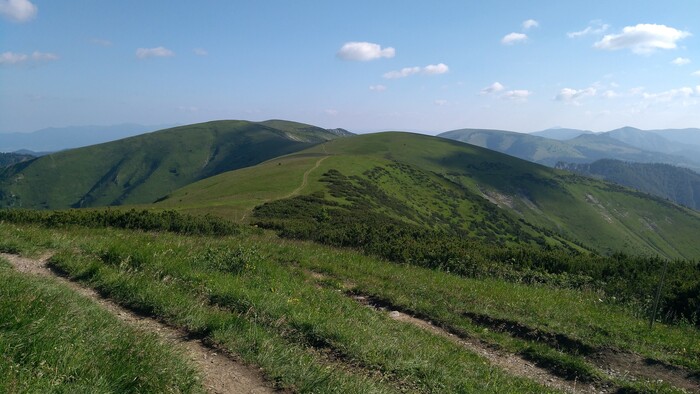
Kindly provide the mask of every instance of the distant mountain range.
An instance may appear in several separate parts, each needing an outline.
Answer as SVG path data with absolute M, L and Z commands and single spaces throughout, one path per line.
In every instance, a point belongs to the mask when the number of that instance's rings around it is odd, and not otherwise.
M 603 159 L 613 159 L 631 162 L 672 164 L 700 171 L 700 129 L 641 130 L 628 127 L 595 134 L 590 131 L 571 129 L 551 129 L 528 134 L 499 130 L 471 129 L 461 129 L 443 133 L 438 136 L 484 147 L 530 161 L 554 167 L 558 162 L 577 163 L 589 163 Z
M 112 141 L 145 133 L 173 126 L 174 125 L 151 125 L 129 124 L 106 126 L 76 126 L 56 128 L 47 128 L 28 133 L 0 133 L 0 152 L 12 152 L 24 150 L 39 152 L 52 152 Z

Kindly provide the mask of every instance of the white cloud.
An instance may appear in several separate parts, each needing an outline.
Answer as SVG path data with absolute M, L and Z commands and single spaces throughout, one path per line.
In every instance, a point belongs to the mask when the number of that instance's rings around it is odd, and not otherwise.
M 343 45 L 337 53 L 338 57 L 344 60 L 357 61 L 368 61 L 381 58 L 394 58 L 396 50 L 392 47 L 383 48 L 378 44 L 367 42 L 348 42 Z
M 611 99 L 619 96 L 620 95 L 616 92 L 612 90 L 605 90 L 601 95 L 601 97 L 609 99 Z
M 443 99 L 439 99 L 434 101 L 434 104 L 440 106 L 444 106 L 448 104 L 448 101 Z
M 198 56 L 206 56 L 208 55 L 208 51 L 202 48 L 197 48 L 193 49 L 194 54 Z
M 594 44 L 596 49 L 610 50 L 630 49 L 634 54 L 648 54 L 652 53 L 658 49 L 675 49 L 678 41 L 691 35 L 689 32 L 678 30 L 674 28 L 663 25 L 651 24 L 639 24 L 635 26 L 628 26 L 623 29 L 622 33 L 606 35 L 599 41 Z
M 18 65 L 30 62 L 36 63 L 50 61 L 58 60 L 60 58 L 58 56 L 52 53 L 46 53 L 35 51 L 30 55 L 21 53 L 5 52 L 0 55 L 0 65 Z
M 421 69 L 420 67 L 407 67 L 400 70 L 391 71 L 384 74 L 383 77 L 389 79 L 393 79 L 402 78 L 415 74 L 420 73 Z
M 0 14 L 11 20 L 18 22 L 25 22 L 34 18 L 38 12 L 38 8 L 28 0 L 0 0 Z
M 323 111 L 330 116 L 334 116 L 338 115 L 339 111 L 335 109 L 327 109 Z
M 675 65 L 682 66 L 691 63 L 691 60 L 687 58 L 679 57 L 678 57 L 671 62 L 671 63 Z
M 501 43 L 504 45 L 511 45 L 527 41 L 528 37 L 526 34 L 513 32 L 508 34 L 502 38 Z
M 164 47 L 161 46 L 153 48 L 138 48 L 136 51 L 136 56 L 141 59 L 153 57 L 170 57 L 175 55 L 173 51 Z
M 700 70 L 698 70 L 694 72 L 690 75 L 695 76 L 700 76 Z
M 536 20 L 530 19 L 527 20 L 522 23 L 522 25 L 523 29 L 527 30 L 534 27 L 539 27 L 539 23 Z
M 424 73 L 430 75 L 434 75 L 447 73 L 449 71 L 449 67 L 443 63 L 438 63 L 440 64 L 426 66 L 423 70 Z
M 676 99 L 689 98 L 696 95 L 696 91 L 690 87 L 680 87 L 682 88 L 672 89 L 657 93 L 642 93 L 642 97 L 646 100 L 654 101 L 659 102 L 666 102 L 671 101 Z
M 449 71 L 449 67 L 443 63 L 438 64 L 425 66 L 426 67 L 407 67 L 400 70 L 391 71 L 384 74 L 383 73 L 383 77 L 387 79 L 395 79 L 402 78 L 421 73 L 429 75 L 434 75 L 447 73 Z
M 369 90 L 378 92 L 382 92 L 386 90 L 388 88 L 384 85 L 379 84 L 377 85 L 373 85 L 369 86 Z
M 604 33 L 609 27 L 609 25 L 596 20 L 591 22 L 590 25 L 583 30 L 575 32 L 570 32 L 566 34 L 570 38 L 576 38 L 589 35 L 598 35 Z
M 573 104 L 576 105 L 580 105 L 579 99 L 587 97 L 591 97 L 596 95 L 597 91 L 594 87 L 590 87 L 578 90 L 570 88 L 562 88 L 555 98 L 555 100 Z
M 523 102 L 527 100 L 527 98 L 533 94 L 531 91 L 525 90 L 511 90 L 506 92 L 501 96 L 502 98 L 510 100 Z
M 505 88 L 502 84 L 498 82 L 494 82 L 494 83 L 482 89 L 481 88 L 480 94 L 483 95 L 489 94 L 496 93 L 503 91 Z
M 103 39 L 98 38 L 94 38 L 90 40 L 90 42 L 96 45 L 107 47 L 112 46 L 113 43 L 111 41 Z

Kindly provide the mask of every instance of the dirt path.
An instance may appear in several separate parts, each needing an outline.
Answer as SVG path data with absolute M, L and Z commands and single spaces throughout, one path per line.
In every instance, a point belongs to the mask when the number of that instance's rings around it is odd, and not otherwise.
M 318 168 L 323 161 L 330 156 L 324 156 L 319 159 L 312 168 L 308 169 L 303 175 L 303 179 L 301 185 L 293 191 L 287 195 L 281 198 L 285 199 L 298 195 L 307 185 L 308 183 L 308 178 L 311 172 Z M 324 148 L 325 150 L 325 145 Z
M 151 318 L 139 316 L 109 300 L 102 297 L 92 289 L 84 287 L 57 274 L 47 267 L 46 263 L 50 255 L 46 255 L 39 259 L 29 259 L 10 254 L 0 253 L 0 255 L 11 263 L 17 271 L 40 276 L 50 277 L 66 285 L 76 292 L 91 299 L 126 323 L 142 331 L 157 334 L 164 343 L 181 349 L 193 362 L 199 371 L 203 379 L 203 385 L 208 393 L 247 393 L 254 394 L 275 392 L 262 378 L 259 372 L 252 368 L 236 362 L 219 350 L 206 346 L 201 340 L 189 339 L 180 331 Z
M 547 387 L 569 393 L 606 393 L 614 391 L 612 388 L 600 387 L 580 382 L 568 380 L 555 375 L 546 369 L 539 367 L 533 363 L 515 354 L 498 351 L 485 343 L 473 338 L 463 338 L 453 334 L 446 330 L 434 325 L 428 321 L 394 309 L 373 301 L 371 297 L 360 295 L 350 295 L 353 299 L 362 304 L 380 311 L 388 313 L 389 317 L 398 321 L 413 325 L 430 332 L 435 335 L 440 336 L 485 358 L 493 365 L 511 375 L 532 380 Z M 317 281 L 328 279 L 327 275 L 314 271 L 304 271 Z M 356 287 L 351 283 L 346 283 L 344 287 L 350 289 Z
M 352 296 L 355 300 L 370 307 L 387 312 L 392 319 L 413 325 L 449 340 L 485 358 L 491 363 L 511 375 L 529 379 L 548 387 L 568 393 L 605 393 L 609 391 L 605 388 L 597 387 L 590 384 L 567 380 L 552 374 L 551 372 L 534 364 L 514 354 L 497 351 L 481 341 L 471 338 L 461 338 L 427 321 L 396 310 L 390 310 L 384 307 L 374 304 L 365 296 Z

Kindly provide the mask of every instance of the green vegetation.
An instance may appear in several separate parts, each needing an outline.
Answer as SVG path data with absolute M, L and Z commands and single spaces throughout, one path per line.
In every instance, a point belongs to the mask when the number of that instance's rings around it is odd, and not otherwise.
M 187 186 L 154 206 L 194 213 L 209 213 L 239 220 L 250 220 L 254 206 L 288 197 L 301 184 L 305 173 L 308 181 L 299 195 L 308 196 L 316 192 L 324 192 L 324 199 L 344 207 L 351 205 L 423 228 L 458 234 L 508 245 L 535 244 L 581 250 L 590 249 L 609 255 L 617 253 L 656 255 L 668 258 L 697 259 L 700 255 L 700 245 L 695 239 L 700 230 L 700 214 L 626 188 L 534 164 L 481 148 L 434 137 L 404 133 L 381 133 L 338 139 L 246 169 L 224 173 Z M 334 170 L 340 175 L 330 180 Z
M 666 164 L 652 163 L 635 163 L 606 159 L 587 164 L 557 163 L 557 168 L 563 169 L 584 175 L 602 179 L 635 189 L 655 196 L 667 199 L 696 210 L 700 210 L 700 174 L 691 170 Z
M 195 373 L 183 356 L 162 346 L 154 336 L 138 332 L 122 323 L 119 319 L 66 287 L 48 279 L 17 273 L 0 259 L 0 374 L 0 392 L 7 393 L 90 392 L 114 392 L 127 393 L 150 392 L 203 392 Z
M 266 376 L 279 387 L 305 392 L 392 392 L 401 390 L 423 392 L 474 392 L 548 392 L 543 387 L 493 369 L 484 360 L 447 340 L 412 326 L 403 324 L 363 306 L 333 289 L 319 289 L 304 272 L 291 265 L 280 264 L 284 252 L 273 244 L 255 239 L 207 238 L 106 229 L 86 230 L 81 228 L 46 230 L 34 227 L 23 227 L 12 232 L 11 241 L 20 250 L 50 243 L 59 252 L 50 260 L 53 266 L 120 303 L 143 313 L 154 315 L 195 335 L 206 337 L 247 361 L 263 368 Z M 0 225 L 5 232 L 8 225 Z
M 292 122 L 276 121 L 258 123 L 243 121 L 216 121 L 173 128 L 102 144 L 50 154 L 29 162 L 15 165 L 0 170 L 0 206 L 9 207 L 61 209 L 73 207 L 89 207 L 113 205 L 151 203 L 176 189 L 198 180 L 227 171 L 257 164 L 271 158 L 304 149 L 316 144 L 339 137 L 337 132 Z
M 219 238 L 109 229 L 85 229 L 73 226 L 54 229 L 0 222 L 0 231 L 7 235 L 0 244 L 0 250 L 9 244 L 16 252 L 35 253 L 48 248 L 58 251 L 50 264 L 124 305 L 156 316 L 195 335 L 207 337 L 247 361 L 262 367 L 267 377 L 279 387 L 315 392 L 360 391 L 391 392 L 399 388 L 410 391 L 469 391 L 489 389 L 498 392 L 541 392 L 543 388 L 492 369 L 485 361 L 449 341 L 387 317 L 350 299 L 343 292 L 367 295 L 381 303 L 422 316 L 455 333 L 476 338 L 535 361 L 564 376 L 622 387 L 666 391 L 655 383 L 607 376 L 599 365 L 596 356 L 608 352 L 627 353 L 700 372 L 700 352 L 697 329 L 685 324 L 670 326 L 659 323 L 650 331 L 645 316 L 638 316 L 629 305 L 617 303 L 611 295 L 589 288 L 559 288 L 533 283 L 514 283 L 496 278 L 468 278 L 437 270 L 386 262 L 348 250 L 338 250 L 314 244 L 279 240 L 268 234 Z M 325 272 L 329 279 L 318 279 L 311 272 Z

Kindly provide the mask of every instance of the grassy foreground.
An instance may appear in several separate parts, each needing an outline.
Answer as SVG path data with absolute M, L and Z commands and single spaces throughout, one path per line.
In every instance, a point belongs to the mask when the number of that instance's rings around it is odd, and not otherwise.
M 203 392 L 195 372 L 182 355 L 163 347 L 153 335 L 145 335 L 132 329 L 88 299 L 78 295 L 66 287 L 51 280 L 17 273 L 4 261 L 0 261 L 0 367 L 0 393 L 94 392 L 114 392 L 125 393 L 148 392 Z
M 206 336 L 248 362 L 260 366 L 277 387 L 304 392 L 547 392 L 546 388 L 529 381 L 510 376 L 474 354 L 442 338 L 394 320 L 347 297 L 346 290 L 363 293 L 430 320 L 455 332 L 477 338 L 508 352 L 521 354 L 549 367 L 561 375 L 640 391 L 675 392 L 673 388 L 660 382 L 607 377 L 589 356 L 604 350 L 634 355 L 700 372 L 700 332 L 690 325 L 656 325 L 652 330 L 627 307 L 610 302 L 595 291 L 564 289 L 511 283 L 495 279 L 472 279 L 413 266 L 389 263 L 348 250 L 340 250 L 305 242 L 282 240 L 270 234 L 210 237 L 73 227 L 58 229 L 0 223 L 0 249 L 30 254 L 49 249 L 57 251 L 51 264 L 122 304 L 159 317 L 194 334 Z M 541 333 L 540 338 L 525 338 L 507 330 L 495 330 L 488 321 L 512 323 Z M 576 346 L 568 347 L 546 338 L 569 338 Z M 310 271 L 325 272 L 331 279 L 318 281 Z

